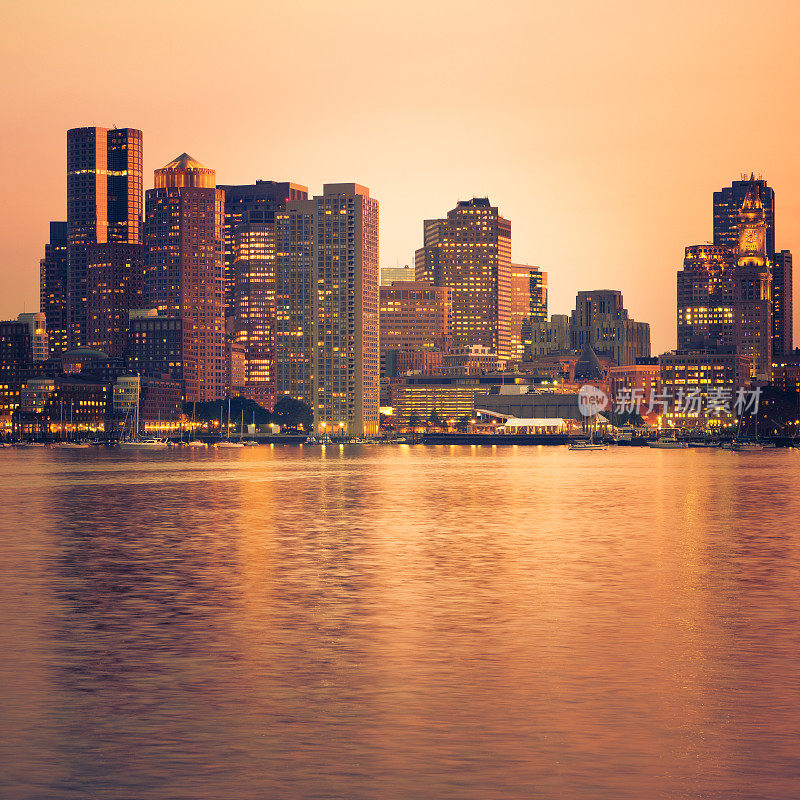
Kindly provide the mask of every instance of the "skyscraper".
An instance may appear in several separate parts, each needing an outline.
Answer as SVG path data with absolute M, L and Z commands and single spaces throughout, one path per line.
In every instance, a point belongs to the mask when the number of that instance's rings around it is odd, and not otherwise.
M 517 355 L 512 317 L 511 223 L 499 215 L 497 207 L 492 207 L 487 197 L 458 202 L 445 219 L 424 221 L 424 244 L 415 254 L 416 280 L 431 280 L 435 285 L 450 288 L 452 297 L 452 322 L 454 346 L 462 347 L 481 345 L 505 359 Z
M 650 357 L 650 331 L 649 324 L 632 320 L 624 306 L 622 294 L 617 290 L 580 291 L 576 298 L 576 307 L 571 316 L 571 348 L 581 353 L 587 345 L 596 353 L 607 355 L 615 361 L 617 365 L 626 366 L 635 364 L 637 358 Z
M 697 349 L 717 351 L 731 348 L 734 344 L 733 271 L 728 250 L 723 245 L 705 245 L 686 246 L 683 270 L 677 272 L 677 314 L 678 350 L 693 350 Z
M 49 241 L 45 246 L 45 256 L 40 261 L 40 311 L 45 314 L 47 327 L 50 337 L 50 351 L 55 355 L 69 349 L 69 333 L 67 299 L 68 273 L 68 241 L 66 221 L 50 222 L 50 232 Z
M 142 209 L 142 134 L 140 130 L 93 127 L 71 129 L 67 133 L 67 228 L 68 250 L 67 311 L 70 341 L 71 346 L 85 345 L 88 341 L 88 266 L 90 261 L 105 260 L 110 253 L 91 253 L 93 247 L 110 243 L 136 245 L 141 243 Z
M 782 250 L 776 253 L 772 267 L 772 297 L 773 355 L 787 355 L 793 351 L 793 286 L 792 253 L 788 250 Z
M 145 237 L 147 252 L 145 275 L 145 294 L 148 306 L 157 309 L 159 315 L 181 319 L 182 345 L 181 357 L 184 397 L 187 402 L 218 399 L 224 396 L 227 371 L 225 363 L 224 276 L 224 192 L 216 187 L 215 172 L 185 153 L 155 172 L 155 187 L 146 193 Z
M 276 395 L 287 395 L 311 402 L 316 430 L 347 433 L 358 436 L 376 434 L 379 423 L 378 229 L 380 208 L 365 186 L 350 184 L 324 184 L 322 196 L 288 203 L 285 211 L 276 213 L 275 243 L 276 295 Z
M 276 212 L 285 209 L 287 202 L 308 199 L 308 187 L 295 183 L 258 180 L 253 185 L 223 185 L 217 186 L 225 192 L 225 291 L 226 311 L 230 313 L 233 301 L 234 285 L 232 266 L 235 259 L 234 238 L 236 227 L 244 223 L 273 223 Z
M 451 331 L 451 311 L 450 290 L 445 287 L 436 287 L 428 282 L 395 281 L 392 286 L 380 286 L 380 345 L 382 374 L 385 374 L 385 362 L 387 351 L 437 351 L 444 353 L 449 351 L 452 338 Z
M 511 313 L 512 317 L 511 326 L 516 358 L 523 359 L 526 343 L 523 338 L 527 338 L 527 345 L 531 343 L 532 324 L 547 321 L 547 274 L 540 271 L 538 267 L 522 264 L 511 264 L 511 284 L 512 294 Z M 523 327 L 527 334 L 523 337 Z
M 773 189 L 762 179 L 756 179 L 752 173 L 750 178 L 733 181 L 731 185 L 713 193 L 713 245 L 726 247 L 734 255 L 739 245 L 740 210 L 750 187 L 754 186 L 764 211 L 764 220 L 767 226 L 766 241 L 766 251 L 770 259 L 775 252 L 775 201 Z
M 244 347 L 244 372 L 243 395 L 270 409 L 273 405 L 275 388 L 275 238 L 274 224 L 270 222 L 251 222 L 237 225 L 234 234 L 231 274 L 233 285 L 229 324 L 232 328 L 235 341 Z
M 738 353 L 751 359 L 752 377 L 764 380 L 770 379 L 772 350 L 772 312 L 770 258 L 768 249 L 769 223 L 767 212 L 762 202 L 759 182 L 752 180 L 740 208 L 738 228 L 738 245 L 736 251 L 736 266 L 734 270 L 734 335 Z

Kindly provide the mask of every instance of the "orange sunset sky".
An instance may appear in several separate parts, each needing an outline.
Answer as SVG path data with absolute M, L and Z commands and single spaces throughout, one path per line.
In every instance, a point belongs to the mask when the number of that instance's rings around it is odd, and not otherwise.
M 135 127 L 144 131 L 145 188 L 152 187 L 152 171 L 185 150 L 216 171 L 220 183 L 251 183 L 257 178 L 298 181 L 317 194 L 323 182 L 354 181 L 366 184 L 381 204 L 381 266 L 413 263 L 413 250 L 421 245 L 423 219 L 442 216 L 460 199 L 487 195 L 512 222 L 513 260 L 538 265 L 549 273 L 551 313 L 569 313 L 579 289 L 620 288 L 632 318 L 651 322 L 654 354 L 675 347 L 675 276 L 686 246 L 712 237 L 712 191 L 751 171 L 766 178 L 776 191 L 776 245 L 800 255 L 800 56 L 800 4 L 793 2 L 485 2 L 349 1 L 335 2 L 26 2 L 3 0 L 2 207 L 0 320 L 38 308 L 38 269 L 51 219 L 65 219 L 65 131 L 83 125 Z

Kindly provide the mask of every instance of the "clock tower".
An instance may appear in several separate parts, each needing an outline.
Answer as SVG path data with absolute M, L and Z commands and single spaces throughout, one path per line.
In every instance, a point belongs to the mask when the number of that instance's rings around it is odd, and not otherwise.
M 734 336 L 738 353 L 751 359 L 751 378 L 770 381 L 772 354 L 771 349 L 772 335 L 771 268 L 767 244 L 767 231 L 768 225 L 757 182 L 751 174 L 749 185 L 739 213 L 739 225 L 734 282 L 735 327 Z
M 759 188 L 752 174 L 750 182 L 741 208 L 739 212 L 738 255 L 737 263 L 740 266 L 759 267 L 766 268 L 768 263 L 767 242 L 767 232 L 768 224 L 765 211 L 760 196 Z

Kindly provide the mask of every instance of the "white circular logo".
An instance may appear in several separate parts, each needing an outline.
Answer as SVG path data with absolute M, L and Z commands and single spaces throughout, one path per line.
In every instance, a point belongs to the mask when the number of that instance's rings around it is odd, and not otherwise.
M 588 384 L 582 386 L 578 393 L 578 404 L 580 413 L 587 417 L 591 417 L 608 408 L 608 396 L 600 389 Z

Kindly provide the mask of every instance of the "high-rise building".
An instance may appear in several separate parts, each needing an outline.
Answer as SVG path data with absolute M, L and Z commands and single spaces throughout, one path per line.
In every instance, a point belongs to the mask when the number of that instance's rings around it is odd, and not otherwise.
M 45 314 L 47 327 L 50 338 L 50 350 L 55 355 L 69 349 L 68 301 L 68 238 L 67 231 L 68 225 L 66 221 L 50 222 L 50 232 L 49 241 L 45 246 L 45 256 L 40 261 L 40 311 Z
M 253 185 L 218 185 L 225 193 L 225 290 L 226 312 L 231 313 L 234 293 L 233 263 L 236 257 L 234 236 L 237 227 L 244 223 L 273 223 L 276 212 L 285 209 L 287 202 L 308 199 L 308 190 L 306 186 L 289 182 L 257 180 Z
M 388 351 L 408 351 L 437 350 L 443 353 L 449 350 L 452 338 L 450 317 L 451 313 L 450 289 L 443 287 L 436 287 L 428 282 L 396 281 L 390 286 L 380 286 L 380 334 L 381 370 L 383 375 L 386 355 Z
M 322 195 L 309 200 L 287 203 L 286 210 L 275 215 L 276 318 L 276 394 L 303 399 L 313 407 L 315 428 L 320 431 L 344 432 L 356 436 L 376 434 L 379 425 L 378 204 L 365 186 L 350 184 L 325 184 Z
M 84 127 L 67 131 L 67 227 L 68 249 L 67 312 L 71 347 L 85 345 L 88 341 L 88 267 L 90 262 L 99 257 L 91 252 L 92 246 L 109 243 L 140 244 L 142 233 L 142 133 L 135 129 Z
M 571 316 L 571 349 L 581 352 L 588 345 L 598 354 L 606 355 L 620 366 L 635 365 L 637 359 L 650 356 L 650 331 L 649 324 L 631 320 L 624 306 L 621 292 L 617 290 L 580 291 L 576 298 L 576 307 Z
M 286 210 L 275 214 L 275 281 L 276 303 L 275 334 L 275 397 L 286 396 L 305 402 L 310 407 L 314 406 L 312 362 L 315 339 L 313 335 L 314 307 L 317 285 L 314 275 L 314 241 L 315 201 L 295 201 L 288 204 Z
M 227 377 L 225 358 L 224 289 L 224 192 L 216 187 L 215 172 L 184 153 L 176 159 L 155 172 L 155 187 L 146 193 L 145 237 L 147 252 L 145 275 L 146 306 L 157 309 L 160 316 L 181 319 L 182 338 L 181 357 L 184 397 L 187 402 L 218 399 L 224 396 Z
M 242 394 L 269 409 L 273 407 L 275 388 L 275 233 L 273 222 L 250 222 L 237 225 L 234 234 L 233 250 L 234 258 L 231 269 L 233 285 L 229 322 L 234 340 L 243 347 L 244 373 L 242 383 Z
M 525 356 L 526 360 L 535 358 L 553 353 L 568 353 L 571 349 L 570 319 L 568 315 L 552 314 L 550 321 L 537 320 L 529 325 L 529 338 L 523 335 L 523 343 L 525 347 Z
M 17 321 L 26 324 L 28 327 L 31 343 L 31 351 L 30 355 L 33 362 L 39 362 L 46 361 L 50 356 L 49 336 L 47 328 L 46 315 L 40 312 L 38 313 L 25 312 L 18 315 Z
M 380 286 L 388 286 L 397 281 L 403 281 L 407 282 L 415 280 L 415 271 L 414 267 L 406 265 L 406 266 L 386 267 L 380 268 Z
M 524 356 L 525 346 L 523 339 L 523 328 L 527 321 L 528 345 L 530 337 L 529 333 L 534 323 L 547 322 L 547 274 L 540 271 L 538 267 L 522 264 L 511 264 L 511 324 L 514 346 L 516 350 L 514 357 L 521 360 Z
M 182 319 L 178 316 L 159 316 L 155 308 L 130 311 L 126 353 L 126 366 L 132 372 L 147 376 L 156 377 L 167 376 L 173 381 L 183 382 L 183 328 Z
M 743 178 L 713 193 L 713 233 L 714 245 L 725 247 L 732 253 L 736 252 L 739 245 L 740 210 L 750 187 L 755 186 L 753 190 L 758 196 L 764 212 L 764 219 L 767 228 L 766 237 L 766 246 L 767 254 L 771 258 L 775 251 L 775 202 L 773 189 L 762 179 L 756 179 L 752 173 L 749 179 Z
M 89 246 L 87 250 L 87 301 L 86 344 L 115 358 L 124 357 L 130 309 L 141 308 L 143 301 L 143 275 L 145 259 L 144 246 L 139 243 L 108 242 Z
M 768 246 L 769 224 L 766 209 L 762 203 L 759 182 L 752 180 L 739 210 L 738 241 L 734 274 L 734 335 L 737 352 L 751 359 L 751 376 L 762 380 L 769 380 L 772 360 L 772 310 L 770 260 Z
M 789 250 L 782 250 L 776 253 L 772 267 L 772 316 L 773 340 L 772 349 L 774 355 L 785 355 L 793 351 L 793 284 L 792 255 Z
M 452 322 L 454 346 L 480 345 L 504 358 L 514 357 L 518 352 L 512 318 L 511 223 L 499 215 L 497 207 L 492 207 L 487 197 L 458 202 L 445 219 L 425 221 L 423 247 L 415 253 L 416 280 L 430 280 L 435 285 L 450 288 L 452 296 Z
M 678 348 L 682 350 L 700 349 L 705 350 L 730 349 L 734 344 L 733 272 L 727 247 L 706 244 L 685 247 L 684 268 L 677 273 L 677 318 Z

